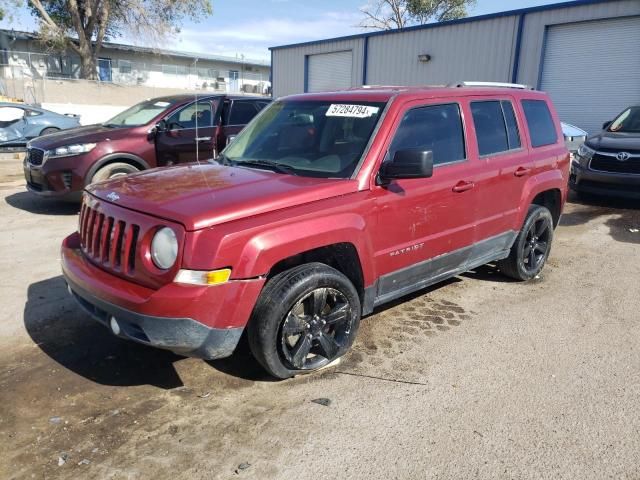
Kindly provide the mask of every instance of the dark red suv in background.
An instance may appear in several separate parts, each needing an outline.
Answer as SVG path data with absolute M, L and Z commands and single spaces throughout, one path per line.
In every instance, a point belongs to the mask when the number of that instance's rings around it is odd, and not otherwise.
M 105 123 L 76 128 L 38 138 L 29 142 L 24 163 L 24 171 L 28 189 L 37 195 L 78 200 L 84 187 L 92 183 L 151 168 L 213 159 L 242 128 L 261 110 L 270 103 L 270 99 L 262 97 L 211 95 L 197 97 L 193 95 L 177 95 L 152 99 L 140 103 L 119 114 Z

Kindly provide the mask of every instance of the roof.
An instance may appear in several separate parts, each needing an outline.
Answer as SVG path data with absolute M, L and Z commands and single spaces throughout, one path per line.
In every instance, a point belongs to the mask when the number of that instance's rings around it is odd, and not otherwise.
M 443 97 L 461 97 L 492 94 L 497 95 L 546 95 L 545 93 L 535 90 L 503 87 L 481 86 L 457 87 L 436 85 L 434 86 L 409 86 L 405 87 L 391 86 L 360 87 L 347 90 L 328 92 L 304 93 L 283 97 L 289 100 L 347 101 L 362 101 L 385 102 L 395 97 L 406 98 Z
M 340 37 L 336 37 L 319 40 L 270 47 L 269 50 L 273 51 L 282 49 L 319 44 L 328 42 L 361 39 L 375 36 L 379 36 L 441 27 L 509 16 L 514 16 L 525 15 L 531 13 L 555 9 L 610 2 L 612 0 L 575 0 L 558 3 L 538 6 L 512 10 L 446 21 L 413 26 L 400 29 L 394 29 L 370 32 Z
M 173 50 L 157 49 L 110 42 L 103 42 L 103 48 L 124 51 L 149 54 L 157 56 L 169 56 L 173 57 L 225 62 L 234 64 L 243 65 L 269 67 L 271 62 L 265 60 L 241 59 L 233 57 L 206 54 L 195 52 L 185 52 Z M 38 36 L 36 33 L 3 29 L 0 29 L 0 34 L 5 34 L 19 40 L 38 40 Z

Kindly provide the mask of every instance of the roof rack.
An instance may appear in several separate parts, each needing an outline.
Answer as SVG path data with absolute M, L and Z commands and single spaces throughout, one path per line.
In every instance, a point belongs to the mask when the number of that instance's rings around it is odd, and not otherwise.
M 530 90 L 534 90 L 535 89 L 527 85 L 511 83 L 495 82 L 468 81 L 462 82 L 456 82 L 448 84 L 447 87 L 451 88 L 472 87 L 485 87 L 508 88 Z

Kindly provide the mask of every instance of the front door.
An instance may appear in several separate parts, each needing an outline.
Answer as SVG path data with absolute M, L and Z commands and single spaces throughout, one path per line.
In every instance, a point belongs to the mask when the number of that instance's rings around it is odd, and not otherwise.
M 112 82 L 112 70 L 111 59 L 105 58 L 98 58 L 98 70 L 99 80 L 103 82 Z
M 229 92 L 232 93 L 237 93 L 239 90 L 239 71 L 235 70 L 230 70 L 229 73 Z
M 379 278 L 376 304 L 415 290 L 447 276 L 466 264 L 474 241 L 477 197 L 474 183 L 479 172 L 476 163 L 468 159 L 460 105 L 452 100 L 437 104 L 412 103 L 401 116 L 389 146 L 386 160 L 391 159 L 396 151 L 406 149 L 429 150 L 433 152 L 434 172 L 431 178 L 395 180 L 388 184 L 374 187 L 378 213 L 377 230 L 373 236 L 377 274 Z
M 218 104 L 209 100 L 205 100 L 192 103 L 175 112 L 165 119 L 165 129 L 156 134 L 156 156 L 159 166 L 165 166 L 180 163 L 211 160 L 216 154 L 215 140 L 217 135 L 217 124 L 215 114 Z

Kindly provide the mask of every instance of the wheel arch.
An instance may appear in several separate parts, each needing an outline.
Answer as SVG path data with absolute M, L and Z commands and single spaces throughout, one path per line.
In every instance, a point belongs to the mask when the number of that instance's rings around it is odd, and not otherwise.
M 549 209 L 552 215 L 554 223 L 554 228 L 558 226 L 564 204 L 566 200 L 568 187 L 567 181 L 563 177 L 561 171 L 557 170 L 549 170 L 538 175 L 530 178 L 523 191 L 519 211 L 518 222 L 516 226 L 518 231 L 524 223 L 530 205 L 534 204 L 543 206 Z
M 274 264 L 269 271 L 267 275 L 267 280 L 286 270 L 308 263 L 316 262 L 325 264 L 339 271 L 349 279 L 358 292 L 361 302 L 364 300 L 364 278 L 361 261 L 356 248 L 354 244 L 349 242 L 343 242 L 323 246 L 301 252 L 283 259 Z
M 88 171 L 85 177 L 85 184 L 88 185 L 95 174 L 102 168 L 110 164 L 120 162 L 129 164 L 141 170 L 145 170 L 151 168 L 147 162 L 137 155 L 129 153 L 113 153 L 103 157 L 94 163 Z

